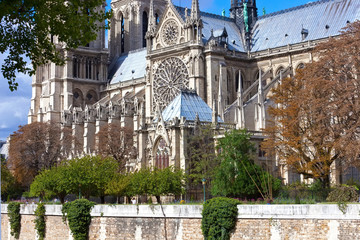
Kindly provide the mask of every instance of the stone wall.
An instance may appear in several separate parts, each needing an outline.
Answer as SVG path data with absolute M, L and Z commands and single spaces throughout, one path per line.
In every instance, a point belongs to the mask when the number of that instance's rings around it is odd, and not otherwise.
M 337 205 L 327 205 L 319 204 L 317 205 L 238 205 L 239 213 L 237 224 L 231 239 L 249 239 L 254 240 L 267 239 L 271 240 L 284 239 L 319 239 L 360 239 L 360 205 L 349 205 L 345 215 L 339 210 Z M 201 217 L 202 205 L 164 205 L 162 211 L 159 205 L 150 206 L 146 205 L 118 205 L 114 206 L 102 205 L 96 205 L 92 211 L 93 217 L 90 228 L 89 239 L 109 240 L 152 239 L 197 240 L 203 239 L 201 229 Z M 61 205 L 46 205 L 46 239 L 57 240 L 73 240 L 67 225 L 62 222 Z M 21 215 L 22 213 L 20 240 L 37 239 L 33 224 L 34 217 L 33 212 L 37 205 L 21 205 Z M 10 233 L 6 204 L 1 204 L 1 240 L 13 240 Z

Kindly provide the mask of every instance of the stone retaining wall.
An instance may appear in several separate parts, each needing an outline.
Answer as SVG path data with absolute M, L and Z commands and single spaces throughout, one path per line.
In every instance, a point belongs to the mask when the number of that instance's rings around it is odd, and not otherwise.
M 337 205 L 327 205 L 319 204 L 317 205 L 238 205 L 239 213 L 236 228 L 232 235 L 231 239 L 249 239 L 253 240 L 262 239 L 307 239 L 331 239 L 360 239 L 360 205 L 349 205 L 345 215 L 339 210 Z M 157 239 L 192 240 L 203 239 L 201 231 L 201 217 L 202 205 L 163 205 L 164 214 L 159 205 L 150 206 L 146 205 L 96 205 L 91 213 L 93 217 L 90 228 L 90 240 L 105 240 Z M 67 225 L 62 222 L 61 205 L 46 205 L 46 239 L 57 240 L 73 240 Z M 21 205 L 21 228 L 20 239 L 26 240 L 37 239 L 33 222 L 36 205 Z M 10 235 L 10 229 L 7 212 L 7 204 L 1 204 L 1 240 L 14 240 Z

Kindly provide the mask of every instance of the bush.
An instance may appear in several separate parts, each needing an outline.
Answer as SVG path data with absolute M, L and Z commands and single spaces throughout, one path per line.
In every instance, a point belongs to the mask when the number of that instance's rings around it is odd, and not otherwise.
M 10 204 L 9 202 L 8 209 L 7 207 L 9 219 L 11 232 L 10 232 L 12 236 L 16 239 L 20 238 L 19 237 L 21 225 L 20 205 L 20 203 L 19 202 L 11 202 Z
M 45 212 L 46 212 L 44 203 L 38 203 L 35 211 L 35 215 L 36 217 L 34 221 L 35 225 L 35 228 L 37 232 L 38 238 L 39 240 L 43 240 L 45 237 L 45 230 L 46 226 L 45 219 Z
M 203 207 L 202 216 L 203 216 L 201 228 L 205 239 L 208 240 L 214 240 L 221 239 L 226 240 L 230 239 L 230 232 L 235 228 L 238 212 L 237 205 L 241 203 L 237 200 L 228 198 L 221 197 L 217 197 L 206 201 Z
M 358 194 L 356 189 L 354 186 L 342 185 L 341 186 L 337 186 L 334 190 L 330 192 L 329 196 L 327 197 L 327 201 L 332 202 L 342 203 L 351 202 L 357 202 L 359 198 L 359 194 Z
M 63 219 L 65 222 L 67 217 L 69 223 L 69 227 L 72 233 L 74 240 L 88 240 L 89 227 L 91 222 L 91 217 L 90 213 L 92 208 L 96 203 L 89 201 L 85 199 L 80 199 L 72 202 L 66 203 L 63 206 L 62 211 L 63 215 Z

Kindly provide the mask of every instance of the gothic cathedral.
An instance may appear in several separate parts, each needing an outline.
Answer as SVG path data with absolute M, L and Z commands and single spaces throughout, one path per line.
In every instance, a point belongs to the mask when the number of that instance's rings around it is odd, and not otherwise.
M 318 42 L 337 35 L 346 24 L 360 18 L 360 2 L 351 0 L 321 0 L 297 7 L 259 16 L 255 0 L 231 0 L 230 17 L 212 14 L 200 11 L 199 0 L 192 0 L 191 9 L 176 6 L 169 0 L 112 0 L 111 5 L 114 14 L 108 34 L 108 48 L 105 44 L 105 31 L 99 33 L 97 39 L 85 46 L 64 53 L 68 62 L 62 67 L 51 63 L 39 68 L 33 78 L 31 106 L 28 117 L 28 122 L 51 121 L 71 129 L 83 153 L 88 154 L 94 153 L 97 143 L 95 135 L 108 123 L 117 123 L 132 130 L 137 156 L 126 164 L 129 171 L 148 166 L 166 167 L 171 165 L 186 169 L 187 163 L 186 145 L 188 132 L 197 125 L 211 125 L 220 137 L 227 130 L 237 128 L 246 128 L 251 132 L 258 149 L 258 164 L 263 165 L 267 162 L 261 149 L 262 129 L 266 126 L 267 108 L 273 103 L 268 99 L 272 88 L 283 78 L 293 74 L 306 63 L 313 60 L 312 50 Z M 292 172 L 280 163 L 273 160 L 270 168 L 278 170 L 285 183 L 290 183 L 297 180 L 301 177 Z

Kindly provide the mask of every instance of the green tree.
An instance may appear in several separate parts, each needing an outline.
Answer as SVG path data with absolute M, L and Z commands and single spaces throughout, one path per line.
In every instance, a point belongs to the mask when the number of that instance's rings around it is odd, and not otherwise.
M 33 196 L 40 196 L 38 197 L 49 199 L 55 195 L 58 197 L 61 203 L 64 203 L 65 197 L 70 191 L 67 178 L 65 172 L 67 167 L 61 164 L 60 166 L 54 167 L 48 170 L 44 170 L 38 174 L 35 178 L 33 182 L 30 186 L 30 195 Z
M 66 169 L 65 176 L 70 193 L 81 193 L 88 199 L 91 195 L 100 197 L 103 204 L 104 203 L 105 191 L 108 184 L 114 177 L 118 167 L 117 163 L 114 159 L 109 157 L 103 158 L 100 156 L 86 156 L 81 158 L 75 158 L 65 162 Z
M 127 190 L 129 198 L 131 196 L 148 194 L 149 192 L 151 176 L 151 172 L 150 169 L 144 168 L 138 171 L 134 172 L 131 177 L 129 189 Z
M 11 198 L 21 194 L 21 189 L 15 178 L 11 173 L 7 166 L 6 161 L 4 158 L 1 158 L 1 196 L 2 200 L 4 200 L 8 197 Z
M 148 193 L 156 197 L 158 203 L 161 203 L 161 196 L 173 194 L 174 195 L 181 195 L 184 191 L 184 187 L 185 179 L 183 171 L 175 169 L 173 167 L 169 167 L 164 169 L 158 169 L 156 168 L 152 171 L 150 176 L 149 191 Z
M 119 198 L 123 196 L 130 197 L 129 194 L 129 192 L 132 174 L 125 174 L 117 173 L 109 183 L 108 183 L 106 187 L 105 194 L 117 196 L 117 203 L 119 203 Z
M 273 188 L 277 189 L 280 188 L 280 181 L 274 178 L 260 167 L 253 162 L 253 154 L 255 150 L 254 144 L 250 140 L 250 134 L 245 130 L 233 130 L 233 131 L 225 133 L 225 138 L 219 139 L 219 143 L 217 147 L 219 152 L 218 157 L 221 162 L 220 166 L 216 169 L 215 177 L 211 191 L 213 195 L 220 196 L 234 197 L 257 196 L 260 194 L 264 199 L 272 199 L 272 192 Z
M 189 135 L 187 144 L 188 146 L 187 155 L 188 183 L 190 188 L 199 187 L 201 190 L 202 179 L 206 179 L 207 185 L 210 185 L 214 175 L 214 171 L 220 163 L 218 158 L 216 158 L 215 149 L 213 130 L 210 126 L 199 126 L 201 127 L 194 128 L 193 132 Z
M 84 46 L 97 38 L 97 32 L 105 27 L 105 20 L 111 18 L 111 12 L 107 12 L 102 8 L 98 7 L 106 2 L 103 0 L 39 0 L 2 0 L 0 3 L 0 54 L 9 53 L 1 69 L 4 79 L 8 80 L 10 90 L 13 91 L 17 89 L 16 74 L 18 72 L 31 75 L 35 73 L 37 67 L 50 61 L 59 65 L 64 64 L 65 60 L 63 50 L 73 49 L 80 46 Z M 32 61 L 32 68 L 28 66 L 24 58 L 26 56 Z M 55 37 L 58 41 L 53 41 Z

